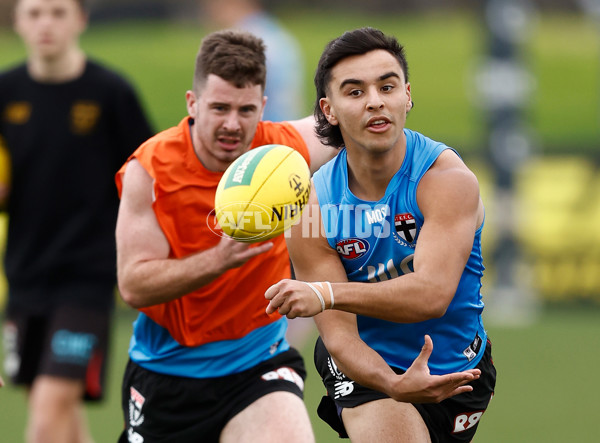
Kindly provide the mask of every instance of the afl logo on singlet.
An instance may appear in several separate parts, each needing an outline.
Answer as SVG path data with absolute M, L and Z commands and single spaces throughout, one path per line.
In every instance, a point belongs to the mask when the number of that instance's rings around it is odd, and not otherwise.
M 353 260 L 364 256 L 369 249 L 369 245 L 367 241 L 361 239 L 355 238 L 351 238 L 349 239 L 341 240 L 336 244 L 336 248 L 338 252 L 344 259 Z

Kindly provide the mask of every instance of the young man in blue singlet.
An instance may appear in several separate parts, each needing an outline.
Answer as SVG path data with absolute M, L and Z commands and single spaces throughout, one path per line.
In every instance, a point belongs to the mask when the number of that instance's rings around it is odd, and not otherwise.
M 290 318 L 313 315 L 321 336 L 315 348 L 315 362 L 328 392 L 319 408 L 319 415 L 343 436 L 349 436 L 353 442 L 456 442 L 471 441 L 493 394 L 496 374 L 491 357 L 491 346 L 481 319 L 483 304 L 480 292 L 483 269 L 480 240 L 485 215 L 476 178 L 453 149 L 405 128 L 406 116 L 413 106 L 404 49 L 395 39 L 369 27 L 348 32 L 327 44 L 315 74 L 317 134 L 327 144 L 341 149 L 340 153 L 313 176 L 314 191 L 300 223 L 292 229 L 288 245 L 298 281 L 285 280 L 271 287 L 265 294 L 270 301 L 267 312 L 279 311 Z M 427 364 L 431 375 L 443 377 L 458 371 L 482 371 L 479 378 L 459 388 L 458 395 L 445 400 L 440 396 L 424 400 L 409 390 L 424 380 L 418 375 L 419 359 L 410 366 L 423 347 L 430 355 Z

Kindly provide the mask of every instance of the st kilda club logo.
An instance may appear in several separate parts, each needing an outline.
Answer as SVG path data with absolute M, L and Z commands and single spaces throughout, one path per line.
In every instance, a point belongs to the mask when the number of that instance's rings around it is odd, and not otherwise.
M 408 244 L 412 244 L 416 240 L 417 228 L 416 222 L 412 214 L 408 213 L 402 214 L 396 214 L 394 218 L 395 233 L 398 237 L 395 238 L 399 241 L 398 236 L 402 240 Z

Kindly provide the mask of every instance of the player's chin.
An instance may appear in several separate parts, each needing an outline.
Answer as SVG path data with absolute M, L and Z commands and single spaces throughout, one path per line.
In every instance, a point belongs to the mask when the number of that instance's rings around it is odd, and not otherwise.
M 247 151 L 248 149 L 244 147 L 240 144 L 235 146 L 227 146 L 221 145 L 219 150 L 219 154 L 220 160 L 229 163 L 234 161 Z

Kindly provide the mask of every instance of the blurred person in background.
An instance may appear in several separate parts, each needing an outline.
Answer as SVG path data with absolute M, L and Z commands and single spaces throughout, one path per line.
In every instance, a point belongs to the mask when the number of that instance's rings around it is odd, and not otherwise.
M 270 121 L 280 121 L 297 119 L 305 115 L 304 61 L 300 46 L 295 37 L 271 14 L 266 11 L 261 0 L 200 0 L 202 21 L 209 27 L 237 28 L 248 31 L 262 38 L 266 46 L 267 68 L 267 77 L 265 94 L 268 98 L 262 119 Z M 302 349 L 316 330 L 313 320 L 298 317 L 289 323 L 288 338 L 297 348 Z
M 201 20 L 210 28 L 231 28 L 245 30 L 261 38 L 266 46 L 267 68 L 267 77 L 265 93 L 268 99 L 264 112 L 263 119 L 270 121 L 280 121 L 298 119 L 306 115 L 305 107 L 304 77 L 305 67 L 303 57 L 298 41 L 273 15 L 266 11 L 261 0 L 200 0 L 200 8 Z
M 5 270 L 9 288 L 4 328 L 5 372 L 13 382 L 28 387 L 28 418 L 26 436 L 27 442 L 88 442 L 92 440 L 84 414 L 84 400 L 98 401 L 102 398 L 108 348 L 109 330 L 116 289 L 116 249 L 114 235 L 119 197 L 114 188 L 114 174 L 135 148 L 153 133 L 134 89 L 124 78 L 87 57 L 79 45 L 79 36 L 87 27 L 87 13 L 83 0 L 18 0 L 15 7 L 14 28 L 23 41 L 28 54 L 25 62 L 0 74 L 0 141 L 10 160 L 8 172 L 11 178 L 0 186 L 9 221 L 5 257 Z

